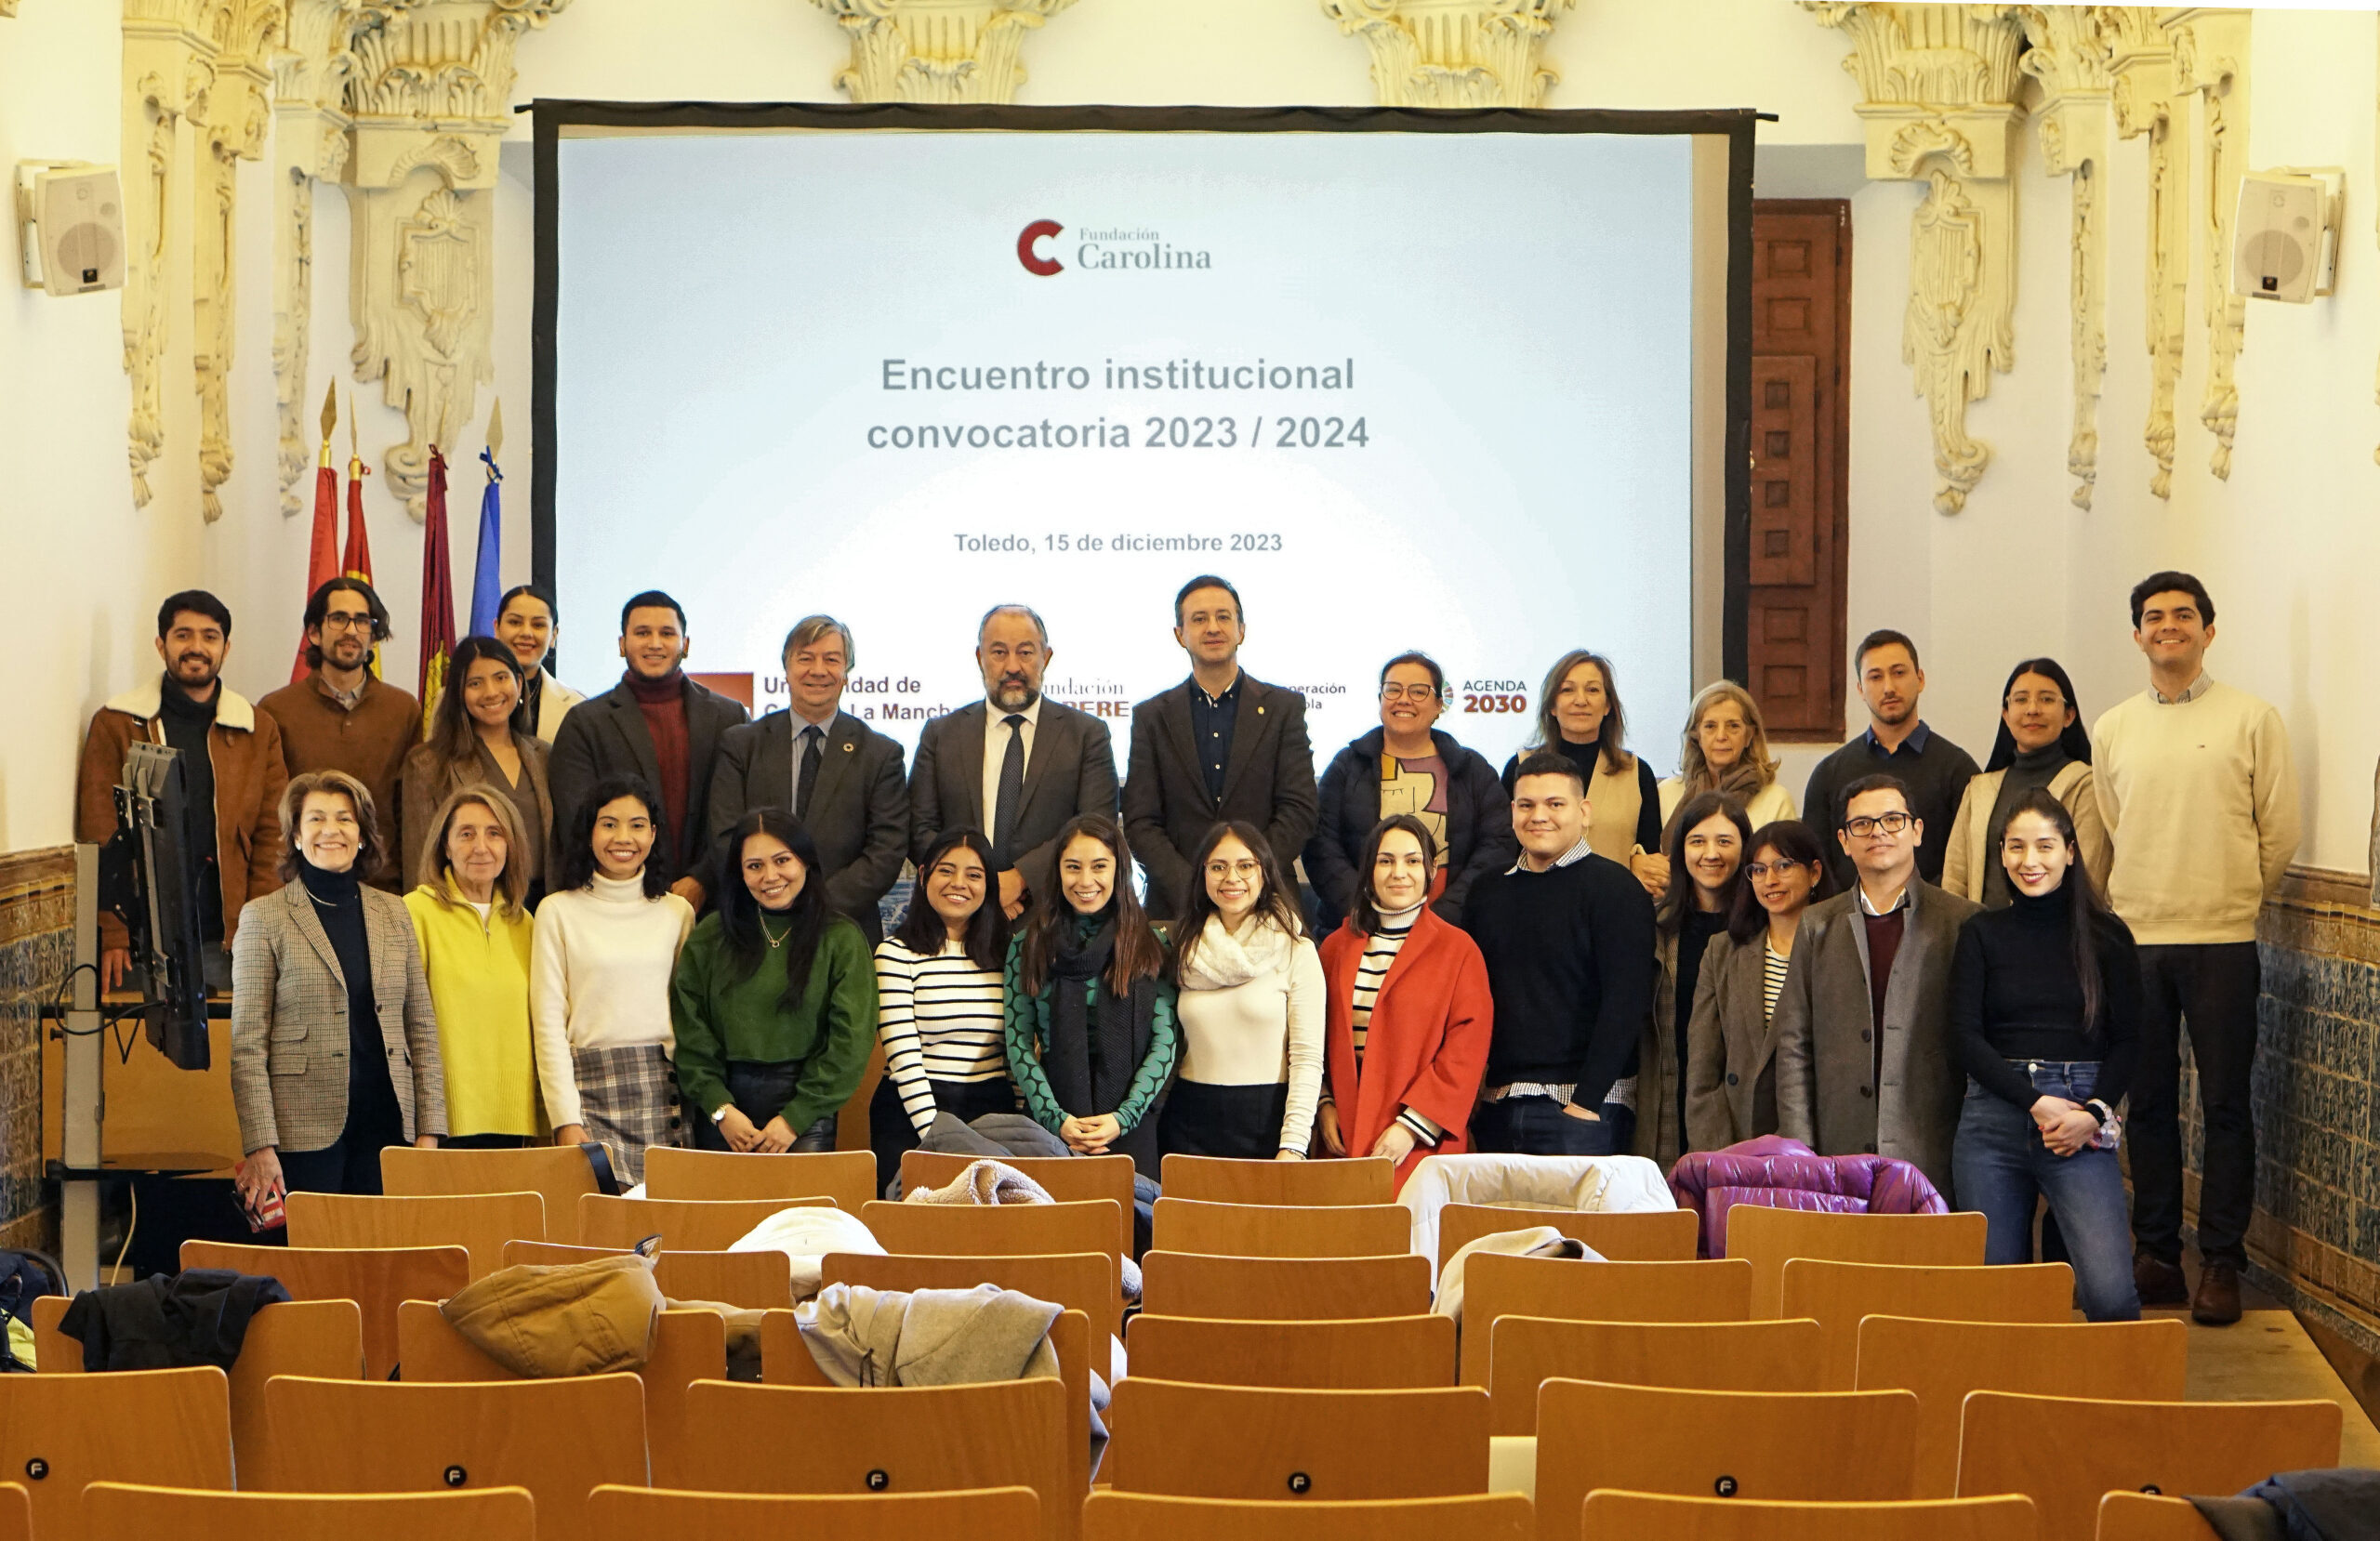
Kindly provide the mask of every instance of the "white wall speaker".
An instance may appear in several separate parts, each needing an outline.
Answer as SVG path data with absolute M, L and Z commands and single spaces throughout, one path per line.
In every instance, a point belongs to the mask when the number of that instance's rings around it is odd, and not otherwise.
M 121 192 L 117 168 L 83 163 L 23 162 L 18 165 L 17 194 L 25 287 L 42 289 L 54 296 L 123 288 L 126 279 L 126 240 Z
M 2234 229 L 2232 290 L 2238 295 L 2303 304 L 2334 291 L 2344 172 L 2334 168 L 2279 168 L 2242 176 Z

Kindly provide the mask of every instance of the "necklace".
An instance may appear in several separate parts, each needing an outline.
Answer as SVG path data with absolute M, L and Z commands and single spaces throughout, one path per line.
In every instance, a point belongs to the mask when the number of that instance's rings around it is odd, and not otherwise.
M 791 927 L 789 922 L 785 935 L 770 936 L 765 915 L 760 916 L 760 924 L 764 939 L 773 952 L 778 948 L 790 933 Z

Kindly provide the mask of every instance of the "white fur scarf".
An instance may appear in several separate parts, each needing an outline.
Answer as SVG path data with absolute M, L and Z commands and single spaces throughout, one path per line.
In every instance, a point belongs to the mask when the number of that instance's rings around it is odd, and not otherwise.
M 1267 973 L 1285 970 L 1295 940 L 1269 916 L 1256 916 L 1236 936 L 1226 930 L 1219 915 L 1209 916 L 1182 972 L 1181 987 L 1190 990 L 1227 989 Z

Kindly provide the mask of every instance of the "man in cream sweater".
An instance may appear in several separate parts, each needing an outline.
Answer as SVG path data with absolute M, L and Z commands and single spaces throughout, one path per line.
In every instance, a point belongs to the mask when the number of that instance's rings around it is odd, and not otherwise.
M 2179 1033 L 2186 1022 L 2200 1084 L 2205 1142 L 2198 1235 L 2203 1271 L 2191 1308 L 2200 1323 L 2228 1324 L 2240 1317 L 2239 1274 L 2254 1197 L 2254 1136 L 2250 1096 L 2260 982 L 2255 934 L 2260 904 L 2275 889 L 2300 841 L 2299 797 L 2285 728 L 2276 708 L 2204 673 L 2203 656 L 2215 637 L 2214 603 L 2197 577 L 2170 570 L 2145 578 L 2130 594 L 2135 639 L 2149 663 L 2149 689 L 2106 712 L 2093 732 L 2100 802 L 2115 851 L 2109 897 L 2137 940 L 2146 993 L 2139 1063 L 2130 1096 L 2136 1284 L 2144 1305 L 2182 1304 L 2181 1241 L 2183 1159 L 2178 1123 Z

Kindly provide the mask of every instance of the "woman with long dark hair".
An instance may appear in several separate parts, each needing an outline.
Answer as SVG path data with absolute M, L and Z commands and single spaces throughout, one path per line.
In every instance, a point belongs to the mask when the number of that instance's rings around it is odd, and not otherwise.
M 538 912 L 532 947 L 530 1010 L 539 1084 L 557 1144 L 600 1142 L 626 1181 L 641 1182 L 645 1149 L 681 1143 L 669 992 L 676 961 L 696 921 L 691 903 L 672 891 L 654 851 L 668 849 L 665 808 L 659 794 L 638 776 L 615 775 L 598 780 L 573 817 L 555 861 L 552 889 Z
M 1690 1020 L 1709 947 L 1723 936 L 1743 884 L 1742 863 L 1753 832 L 1743 806 L 1731 797 L 1706 789 L 1678 807 L 1666 830 L 1664 854 L 1671 876 L 1656 905 L 1655 1008 L 1639 1057 L 1637 1152 L 1653 1158 L 1666 1170 L 1684 1151 Z
M 858 926 L 831 907 L 814 843 L 804 827 L 787 811 L 766 807 L 749 811 L 730 829 L 720 846 L 718 909 L 698 924 L 681 955 L 671 989 L 678 1079 L 695 1148 L 765 1152 L 834 1150 L 840 1111 L 856 1091 L 874 1041 L 879 1004 L 868 943 Z
M 2014 809 L 2027 791 L 2044 787 L 2067 808 L 2074 823 L 2082 863 L 2097 891 L 2104 893 L 2112 861 L 2111 841 L 2097 806 L 2090 741 L 2069 675 L 2056 660 L 2043 657 L 2019 661 L 2004 684 L 2001 718 L 1986 770 L 1972 779 L 1964 794 L 1944 850 L 1942 888 L 1991 909 L 2008 906 L 2016 893 L 1999 856 L 2003 830 Z
M 1244 1159 L 1303 1159 L 1310 1144 L 1324 1061 L 1324 978 L 1316 947 L 1305 934 L 1293 887 L 1262 832 L 1246 823 L 1225 822 L 1211 828 L 1189 863 L 1192 876 L 1171 960 L 1182 1042 L 1180 1073 L 1159 1120 L 1161 1152 Z
M 1952 1032 L 1969 1083 L 1953 1145 L 1953 1185 L 1961 1205 L 1988 1217 L 1987 1264 L 2023 1263 L 2032 1258 L 2032 1225 L 2038 1201 L 2046 1199 L 2075 1272 L 2078 1302 L 2090 1321 L 2135 1320 L 2141 1310 L 2132 1271 L 2132 1237 L 2117 1150 L 2119 1125 L 2114 1109 L 2126 1095 L 2136 1061 L 2143 993 L 2137 951 L 2129 929 L 2102 902 L 2085 867 L 2073 814 L 2046 786 L 2026 790 L 2009 812 L 1998 857 L 2015 896 L 2008 907 L 1974 914 L 1961 927 L 1948 997 Z
M 1625 748 L 1625 718 L 1609 659 L 1582 648 L 1564 653 L 1549 670 L 1540 690 L 1534 728 L 1528 742 L 1506 763 L 1501 782 L 1509 797 L 1522 759 L 1541 749 L 1568 757 L 1586 778 L 1592 816 L 1587 839 L 1594 852 L 1629 866 L 1651 894 L 1658 896 L 1667 879 L 1659 856 L 1661 826 L 1657 782 L 1648 764 Z
M 874 950 L 879 1003 L 878 1034 L 885 1052 L 885 1071 L 869 1103 L 870 1143 L 877 1158 L 879 1192 L 884 1192 L 897 1176 L 902 1154 L 919 1145 L 942 1113 L 968 1122 L 989 1113 L 1014 1112 L 1017 1099 L 1007 1070 L 1003 975 L 1010 929 L 996 892 L 997 865 L 988 836 L 970 827 L 944 830 L 918 863 L 914 895 L 902 926 Z
M 1144 1176 L 1159 1177 L 1156 1112 L 1179 1057 L 1174 994 L 1164 941 L 1151 926 L 1130 887 L 1131 856 L 1124 833 L 1112 818 L 1092 814 L 1077 816 L 1059 830 L 1051 891 L 1037 892 L 1022 930 L 1011 940 L 1006 969 L 1007 1055 L 1011 1074 L 1030 1114 L 1078 1154 L 1127 1153 Z
M 452 794 L 474 786 L 488 787 L 509 800 L 521 837 L 512 857 L 528 887 L 528 908 L 536 909 L 548 887 L 544 832 L 555 822 L 547 772 L 549 744 L 512 723 L 522 687 L 522 666 L 511 647 L 492 638 L 474 635 L 456 644 L 425 742 L 407 751 L 401 774 L 401 825 L 409 845 L 400 870 L 413 885 L 436 885 L 443 864 L 434 813 Z
M 1702 959 L 1688 1021 L 1686 1078 L 1686 1150 L 1707 1152 L 1778 1131 L 1773 1018 L 1788 970 L 1802 914 L 1812 902 L 1831 895 L 1833 885 L 1818 834 L 1799 820 L 1764 824 L 1750 838 L 1725 933 L 1712 940 Z

